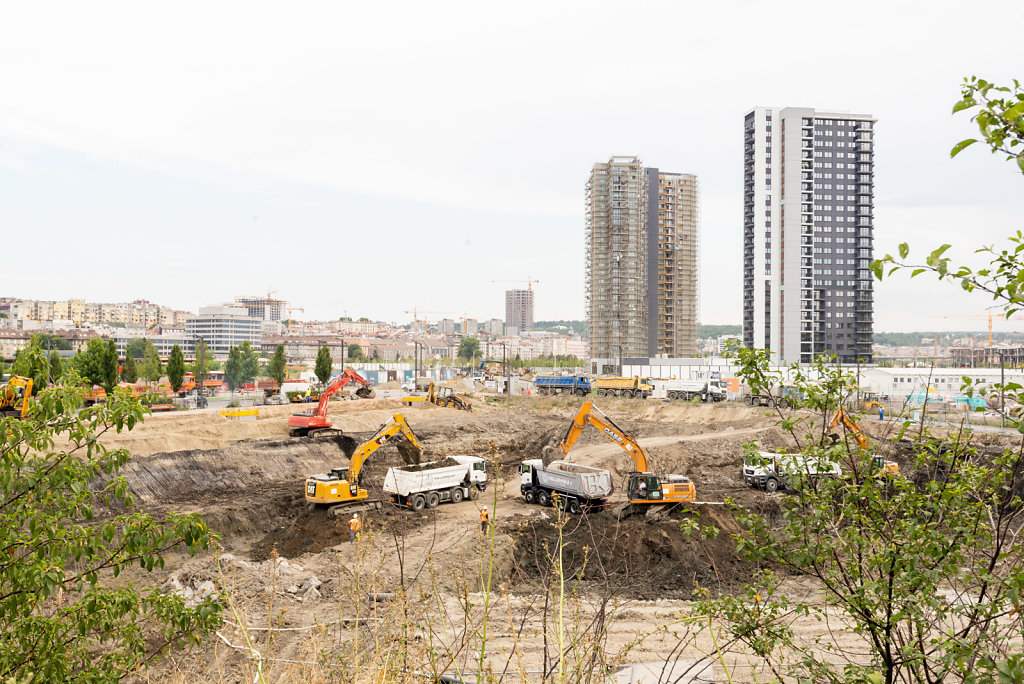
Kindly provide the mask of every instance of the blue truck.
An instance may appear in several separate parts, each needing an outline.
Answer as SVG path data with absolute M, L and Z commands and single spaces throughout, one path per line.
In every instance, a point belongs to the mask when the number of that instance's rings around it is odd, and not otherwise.
M 591 380 L 586 376 L 538 376 L 533 383 L 538 395 L 570 395 L 585 396 L 591 393 Z

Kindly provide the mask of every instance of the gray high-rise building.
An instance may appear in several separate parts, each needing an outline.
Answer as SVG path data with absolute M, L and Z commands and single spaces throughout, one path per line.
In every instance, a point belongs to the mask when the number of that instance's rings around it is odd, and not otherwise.
M 646 282 L 647 240 L 646 222 L 647 208 L 647 176 L 639 157 L 615 156 L 607 162 L 594 164 L 586 188 L 586 287 L 585 291 L 587 322 L 592 358 L 647 357 L 648 345 L 647 293 Z
M 534 294 L 531 289 L 521 290 L 506 290 L 505 295 L 505 321 L 506 325 L 515 327 L 521 332 L 533 331 L 534 318 Z
M 648 357 L 660 354 L 677 357 L 695 355 L 697 324 L 697 271 L 698 227 L 697 176 L 645 168 L 638 157 L 618 156 L 594 165 L 586 187 L 586 309 L 592 358 Z
M 873 235 L 873 130 L 876 119 L 868 115 L 816 111 L 812 108 L 757 108 L 746 113 L 744 127 L 743 337 L 745 346 L 769 349 L 776 361 L 809 363 L 818 354 L 835 354 L 843 363 L 870 362 L 872 357 L 872 283 L 870 269 Z

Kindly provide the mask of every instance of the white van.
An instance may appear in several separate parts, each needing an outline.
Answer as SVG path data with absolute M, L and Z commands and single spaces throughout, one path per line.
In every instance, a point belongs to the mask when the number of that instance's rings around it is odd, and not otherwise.
M 782 454 L 767 452 L 758 452 L 759 457 L 745 463 L 743 469 L 743 479 L 748 485 L 760 487 L 770 492 L 788 488 L 790 479 L 794 476 L 801 476 L 811 479 L 828 477 L 833 478 L 841 477 L 842 473 L 839 463 L 822 458 L 810 458 L 802 455 Z

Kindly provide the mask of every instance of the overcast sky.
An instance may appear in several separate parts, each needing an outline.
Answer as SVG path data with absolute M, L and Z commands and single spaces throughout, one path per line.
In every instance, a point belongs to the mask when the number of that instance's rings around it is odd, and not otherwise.
M 351 316 L 406 322 L 413 307 L 443 316 L 504 317 L 503 280 L 536 278 L 536 318 L 582 318 L 584 314 L 584 186 L 592 163 L 631 153 L 664 170 L 697 173 L 701 190 L 701 318 L 706 324 L 741 322 L 742 120 L 751 106 L 804 106 L 873 114 L 876 118 L 876 255 L 907 241 L 921 250 L 949 241 L 962 255 L 1024 227 L 1024 176 L 977 145 L 950 161 L 951 144 L 973 134 L 969 117 L 949 115 L 965 74 L 1003 81 L 1024 76 L 1016 30 L 1024 23 L 1024 2 L 990 2 L 982 14 L 954 2 L 522 2 L 510 3 L 8 2 L 0 0 L 0 227 L 4 258 L 0 295 L 45 299 L 148 300 L 186 309 L 270 290 L 304 308 L 304 318 Z M 876 331 L 983 328 L 985 301 L 934 283 L 897 278 L 876 290 Z M 995 327 L 1024 330 L 1024 320 Z

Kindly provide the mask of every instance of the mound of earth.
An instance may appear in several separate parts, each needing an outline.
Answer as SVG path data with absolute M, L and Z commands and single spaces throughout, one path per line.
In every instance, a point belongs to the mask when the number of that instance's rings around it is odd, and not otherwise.
M 561 531 L 555 516 L 533 517 L 523 523 L 515 543 L 515 561 L 511 574 L 512 585 L 523 588 L 535 586 L 537 581 L 551 581 L 558 560 L 552 555 L 561 537 L 563 543 L 561 561 L 565 580 L 585 591 L 611 591 L 618 596 L 639 599 L 670 598 L 690 598 L 698 585 L 715 590 L 726 590 L 749 580 L 757 568 L 755 564 L 738 557 L 732 535 L 740 529 L 728 511 L 714 507 L 675 511 L 668 519 L 653 522 L 640 515 L 618 521 L 611 513 L 566 518 Z M 680 526 L 688 518 L 718 530 L 717 536 L 701 538 L 684 533 Z

